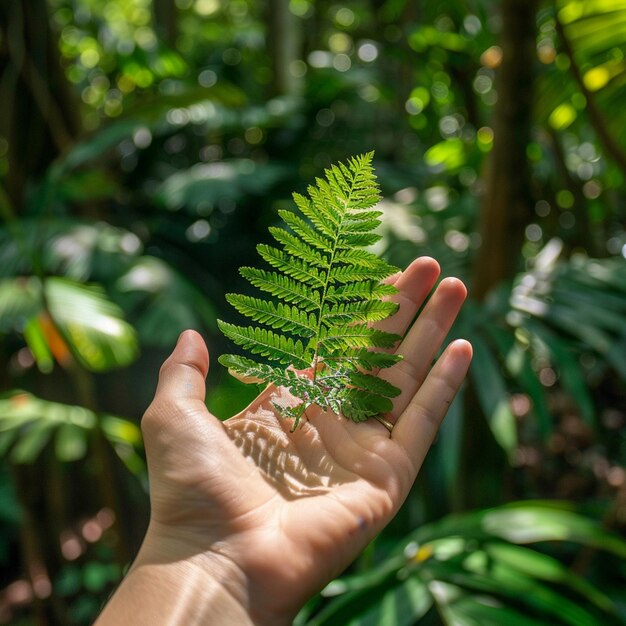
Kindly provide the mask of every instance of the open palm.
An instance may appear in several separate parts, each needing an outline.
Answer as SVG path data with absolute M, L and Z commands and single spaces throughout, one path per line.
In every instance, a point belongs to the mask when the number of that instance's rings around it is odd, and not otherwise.
M 431 370 L 431 365 L 464 299 L 465 288 L 456 278 L 442 281 L 416 321 L 407 329 L 438 278 L 439 268 L 434 260 L 422 257 L 393 279 L 400 292 L 394 298 L 400 305 L 398 312 L 383 324 L 382 329 L 406 336 L 397 350 L 405 359 L 379 374 L 402 390 L 386 420 L 395 425 L 391 433 L 377 420 L 357 424 L 315 407 L 308 408 L 301 426 L 291 433 L 291 421 L 278 416 L 274 405 L 297 402 L 286 389 L 268 386 L 246 410 L 222 423 L 208 413 L 204 401 L 208 356 L 204 343 L 196 333 L 185 333 L 162 369 L 155 399 L 143 420 L 151 483 L 152 516 L 148 536 L 152 546 L 160 546 L 160 559 L 198 558 L 213 575 L 240 579 L 242 588 L 254 589 L 255 597 L 244 600 L 255 608 L 257 623 L 280 623 L 275 616 L 293 616 L 308 597 L 344 569 L 383 526 L 389 521 L 406 497 L 447 408 L 464 378 L 472 354 L 468 343 L 460 340 L 450 345 Z M 237 596 L 237 585 L 230 591 Z

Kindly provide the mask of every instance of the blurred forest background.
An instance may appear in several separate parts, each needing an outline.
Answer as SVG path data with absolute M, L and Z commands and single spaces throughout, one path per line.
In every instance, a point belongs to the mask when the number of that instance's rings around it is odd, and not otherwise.
M 193 326 L 206 336 L 213 358 L 207 404 L 222 419 L 242 408 L 256 391 L 233 381 L 215 362 L 227 347 L 216 331 L 215 318 L 231 319 L 223 294 L 244 289 L 237 267 L 257 263 L 255 247 L 297 192 L 332 163 L 374 148 L 385 214 L 378 251 L 400 267 L 422 253 L 438 258 L 445 276 L 457 275 L 468 283 L 471 298 L 452 334 L 470 339 L 476 351 L 469 382 L 453 406 L 409 500 L 394 521 L 343 575 L 306 606 L 295 621 L 300 625 L 626 625 L 626 231 L 626 0 L 267 0 L 1 0 L 0 22 L 0 625 L 90 624 L 136 550 L 148 516 L 147 480 L 138 420 L 153 394 L 158 368 L 182 329 Z

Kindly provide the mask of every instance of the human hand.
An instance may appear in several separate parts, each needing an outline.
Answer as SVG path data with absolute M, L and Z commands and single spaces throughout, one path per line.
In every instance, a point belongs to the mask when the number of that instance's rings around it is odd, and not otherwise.
M 151 487 L 151 520 L 144 544 L 133 569 L 149 563 L 193 564 L 194 577 L 201 571 L 209 580 L 218 581 L 227 594 L 257 624 L 288 624 L 306 600 L 342 571 L 392 518 L 408 493 L 446 411 L 461 384 L 471 360 L 471 346 L 462 340 L 451 343 L 431 369 L 432 363 L 467 294 L 464 285 L 455 278 L 443 279 L 398 348 L 405 359 L 379 374 L 402 390 L 386 420 L 395 425 L 391 433 L 376 419 L 357 424 L 314 407 L 308 408 L 301 426 L 291 433 L 292 421 L 278 416 L 274 404 L 296 402 L 285 389 L 269 386 L 243 411 L 223 423 L 209 413 L 204 403 L 208 353 L 199 335 L 187 330 L 161 369 L 156 396 L 142 420 Z M 403 336 L 440 274 L 435 260 L 421 257 L 392 279 L 400 291 L 394 298 L 400 305 L 398 312 L 380 327 Z

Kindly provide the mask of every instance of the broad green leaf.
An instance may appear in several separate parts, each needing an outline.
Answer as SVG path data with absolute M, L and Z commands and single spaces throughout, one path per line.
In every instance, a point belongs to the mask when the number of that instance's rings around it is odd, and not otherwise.
M 428 563 L 428 578 L 450 583 L 474 594 L 482 596 L 488 594 L 494 598 L 495 602 L 518 602 L 526 607 L 522 615 L 530 610 L 546 617 L 569 626 L 596 626 L 596 619 L 593 614 L 570 600 L 564 595 L 519 571 L 493 564 L 485 573 L 469 571 L 453 562 L 438 562 L 433 560 Z
M 540 339 L 553 358 L 554 365 L 560 373 L 560 379 L 564 387 L 574 399 L 585 421 L 590 424 L 595 423 L 595 406 L 586 385 L 580 365 L 572 352 L 557 334 L 536 320 L 525 320 L 524 325 L 536 338 Z
M 412 626 L 429 611 L 433 603 L 431 596 L 423 582 L 415 577 L 410 577 L 384 595 L 380 602 L 364 614 L 356 617 L 349 622 L 349 626 Z
M 31 463 L 35 461 L 48 442 L 54 437 L 55 451 L 59 461 L 75 461 L 83 457 L 87 453 L 89 432 L 99 429 L 110 443 L 120 458 L 131 471 L 143 478 L 145 474 L 145 463 L 139 453 L 142 448 L 142 439 L 139 427 L 130 421 L 110 415 L 100 416 L 89 410 L 82 407 L 47 401 L 21 391 L 15 391 L 0 398 L 0 451 L 2 456 L 9 455 L 12 461 L 18 463 Z
M 509 395 L 506 389 L 506 384 L 496 360 L 484 340 L 478 336 L 472 336 L 474 355 L 470 373 L 474 382 L 477 395 L 487 418 L 490 427 L 496 440 L 511 458 L 517 444 L 517 428 L 514 415 L 511 410 Z
M 96 418 L 94 413 L 82 407 L 43 400 L 26 392 L 16 390 L 0 397 L 0 429 L 13 428 L 27 422 L 43 420 L 58 425 L 65 423 L 74 424 L 85 429 L 93 429 L 96 425 Z
M 504 563 L 530 577 L 562 584 L 567 586 L 583 596 L 601 609 L 610 612 L 615 612 L 615 607 L 612 601 L 604 594 L 593 586 L 587 581 L 571 572 L 567 567 L 557 560 L 538 551 L 512 544 L 498 542 L 486 544 L 485 551 L 490 559 Z
M 317 615 L 307 622 L 307 626 L 345 626 L 352 619 L 361 615 L 379 603 L 391 589 L 395 588 L 400 582 L 393 572 L 379 579 L 376 585 L 340 595 L 332 602 L 324 607 Z
M 505 626 L 557 626 L 552 617 L 548 617 L 544 620 L 536 616 L 528 616 L 524 613 L 503 605 L 500 601 L 488 596 L 461 594 L 451 602 L 442 602 L 440 610 L 445 619 L 444 622 L 446 626 Z M 430 585 L 434 587 L 435 583 Z
M 100 425 L 102 432 L 118 456 L 128 469 L 132 473 L 145 482 L 147 475 L 146 465 L 143 457 L 140 453 L 143 446 L 143 442 L 140 429 L 136 424 L 126 419 L 110 415 L 101 416 Z
M 84 457 L 87 452 L 88 441 L 87 440 L 87 431 L 74 424 L 67 423 L 61 425 L 57 430 L 55 437 L 55 453 L 58 460 L 64 462 L 76 461 Z
M 462 514 L 449 516 L 437 522 L 425 525 L 409 535 L 405 540 L 421 545 L 439 538 L 453 536 L 481 540 L 496 538 L 503 539 L 515 544 L 523 544 L 550 541 L 568 541 L 610 552 L 622 558 L 626 557 L 626 542 L 615 534 L 605 531 L 594 521 L 576 513 L 571 510 L 572 505 L 565 502 L 539 501 L 521 501 L 495 508 Z
M 31 464 L 37 459 L 41 452 L 48 442 L 53 434 L 54 424 L 43 420 L 32 422 L 27 429 L 20 433 L 10 453 L 10 458 L 13 463 L 20 464 Z
M 135 331 L 122 317 L 122 312 L 113 302 L 108 299 L 103 289 L 96 285 L 86 286 L 67 279 L 53 277 L 46 280 L 44 287 L 50 313 L 72 352 L 84 366 L 93 371 L 103 371 L 128 365 L 137 357 L 138 347 Z
M 465 164 L 466 160 L 464 142 L 459 139 L 448 139 L 433 146 L 427 150 L 424 156 L 425 162 L 431 167 L 437 171 L 441 171 L 452 172 L 456 171 Z
M 135 327 L 143 345 L 169 347 L 174 344 L 182 331 L 189 328 L 201 329 L 214 329 L 216 317 L 215 309 L 204 293 L 185 276 L 160 259 L 147 256 L 141 256 L 134 260 L 126 272 L 119 277 L 115 283 L 117 298 Z
M 28 321 L 24 327 L 24 338 L 34 358 L 38 368 L 43 373 L 47 373 L 51 372 L 54 366 L 54 361 L 53 354 L 49 345 L 49 341 L 44 334 L 41 324 L 41 317 L 33 317 Z
M 591 546 L 614 553 L 622 558 L 626 557 L 626 542 L 614 535 L 603 530 L 593 521 L 566 510 L 537 506 L 530 503 L 525 506 L 521 504 L 492 510 L 484 513 L 481 522 L 482 528 L 494 536 L 498 536 L 514 543 L 531 543 L 543 541 L 571 541 Z

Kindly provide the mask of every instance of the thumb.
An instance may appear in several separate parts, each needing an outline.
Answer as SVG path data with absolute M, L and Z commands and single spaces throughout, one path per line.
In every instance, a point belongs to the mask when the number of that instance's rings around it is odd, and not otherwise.
M 204 402 L 206 391 L 205 381 L 209 368 L 209 354 L 205 343 L 200 334 L 192 330 L 186 330 L 180 335 L 177 343 L 172 353 L 163 364 L 159 373 L 159 379 L 155 395 L 155 400 L 166 398 L 173 400 L 183 399 L 188 400 L 197 400 Z
M 166 426 L 173 420 L 190 414 L 207 413 L 204 403 L 206 392 L 205 380 L 209 367 L 209 357 L 206 345 L 200 334 L 192 330 L 186 330 L 181 334 L 173 351 L 160 368 L 158 383 L 154 398 L 143 417 L 142 422 L 142 429 L 146 435 L 153 428 L 157 429 Z

